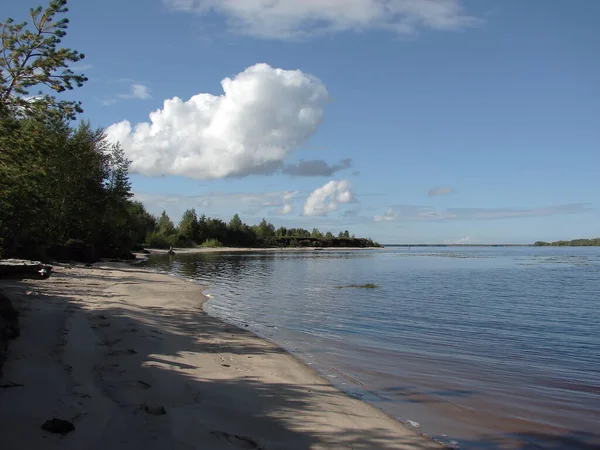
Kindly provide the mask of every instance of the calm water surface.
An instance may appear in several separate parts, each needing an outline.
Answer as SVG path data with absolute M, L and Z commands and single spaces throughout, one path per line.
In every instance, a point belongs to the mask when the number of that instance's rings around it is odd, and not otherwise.
M 208 312 L 236 324 L 248 324 L 250 328 L 300 356 L 350 394 L 369 401 L 425 433 L 464 449 L 522 449 L 531 448 L 600 449 L 600 254 L 599 248 L 404 248 L 358 251 L 314 251 L 153 256 L 146 264 L 152 268 L 190 278 L 208 286 Z M 347 284 L 377 283 L 376 289 L 339 288 Z

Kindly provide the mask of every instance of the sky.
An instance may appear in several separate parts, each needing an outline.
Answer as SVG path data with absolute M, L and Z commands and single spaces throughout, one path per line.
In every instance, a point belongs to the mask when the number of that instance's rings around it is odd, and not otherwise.
M 177 222 L 186 208 L 228 221 L 235 212 L 248 224 L 265 218 L 277 226 L 318 227 L 322 232 L 344 230 L 385 243 L 524 243 L 600 236 L 600 57 L 600 3 L 596 0 L 301 0 L 69 0 L 70 25 L 63 44 L 87 54 L 74 68 L 90 78 L 85 86 L 66 95 L 83 101 L 83 118 L 106 130 L 109 139 L 120 142 L 130 160 L 134 196 L 156 215 L 164 209 Z M 30 7 L 19 0 L 3 0 L 2 15 L 24 20 Z

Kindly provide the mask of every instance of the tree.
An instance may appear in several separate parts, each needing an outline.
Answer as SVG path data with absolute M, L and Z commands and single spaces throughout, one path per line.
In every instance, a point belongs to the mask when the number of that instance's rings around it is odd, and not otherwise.
M 332 239 L 334 238 L 333 234 L 329 231 L 328 231 L 325 236 L 326 239 Z
M 255 232 L 258 237 L 263 239 L 266 238 L 274 237 L 275 235 L 275 229 L 274 225 L 268 222 L 267 222 L 265 218 L 262 219 L 262 220 L 256 228 Z
M 229 223 L 228 226 L 231 231 L 241 231 L 243 227 L 243 223 L 238 214 L 236 212 L 232 218 Z
M 347 239 L 350 239 L 350 235 L 348 230 L 345 230 L 343 234 L 343 237 Z
M 313 228 L 311 235 L 312 238 L 320 239 L 323 238 L 323 234 L 320 232 L 318 228 Z
M 197 242 L 199 235 L 199 225 L 195 209 L 189 209 L 185 211 L 179 224 L 179 234 L 183 236 L 190 241 Z
M 174 235 L 176 231 L 173 223 L 167 213 L 163 210 L 157 222 L 157 232 L 161 234 L 166 236 L 170 236 Z
M 0 24 L 0 34 L 2 48 L 0 52 L 0 114 L 19 111 L 41 111 L 56 110 L 64 117 L 73 118 L 82 111 L 80 102 L 72 101 L 58 101 L 51 95 L 40 90 L 34 99 L 28 97 L 33 86 L 40 86 L 57 93 L 73 89 L 74 86 L 81 87 L 88 79 L 82 74 L 77 74 L 68 68 L 69 63 L 74 63 L 84 59 L 85 55 L 75 50 L 59 47 L 68 27 L 68 18 L 54 19 L 68 11 L 65 0 L 52 0 L 45 10 L 40 6 L 30 10 L 31 23 L 17 23 L 11 18 Z

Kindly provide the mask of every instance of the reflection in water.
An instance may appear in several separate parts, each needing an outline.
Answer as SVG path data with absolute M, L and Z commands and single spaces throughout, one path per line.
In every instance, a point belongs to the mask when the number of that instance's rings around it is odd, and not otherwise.
M 206 310 L 235 323 L 249 324 L 253 330 L 295 352 L 352 395 L 375 402 L 398 417 L 420 423 L 421 431 L 461 442 L 462 449 L 484 436 L 491 443 L 507 435 L 529 436 L 533 433 L 565 435 L 574 431 L 596 433 L 600 419 L 600 308 L 597 291 L 600 280 L 600 250 L 585 248 L 570 249 L 558 248 L 428 249 L 359 251 L 279 252 L 153 256 L 146 265 L 193 279 L 208 286 L 212 298 Z M 378 289 L 335 289 L 337 285 L 377 283 Z

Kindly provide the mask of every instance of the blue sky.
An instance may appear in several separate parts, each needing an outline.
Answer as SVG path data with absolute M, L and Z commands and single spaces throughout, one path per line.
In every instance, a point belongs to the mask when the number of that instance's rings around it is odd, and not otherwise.
M 263 0 L 155 0 L 105 1 L 69 0 L 70 29 L 64 43 L 88 55 L 79 66 L 91 81 L 70 95 L 83 100 L 84 117 L 109 130 L 111 138 L 120 140 L 132 161 L 133 190 L 154 214 L 166 209 L 176 221 L 187 207 L 228 220 L 236 211 L 250 224 L 265 217 L 277 225 L 294 225 L 336 232 L 343 229 L 387 243 L 524 242 L 600 236 L 600 176 L 600 62 L 598 58 L 600 2 L 551 0 L 319 0 L 267 2 Z M 15 0 L 3 2 L 3 14 L 23 19 L 28 9 Z

